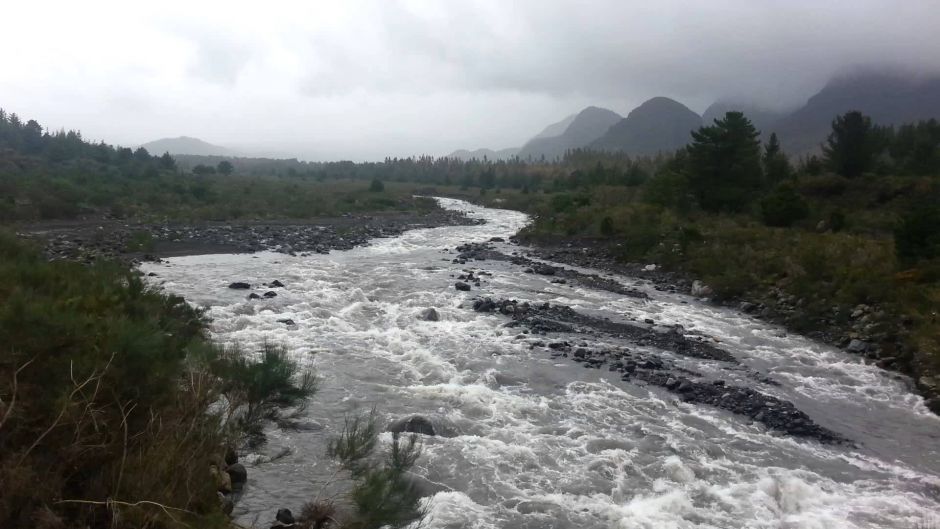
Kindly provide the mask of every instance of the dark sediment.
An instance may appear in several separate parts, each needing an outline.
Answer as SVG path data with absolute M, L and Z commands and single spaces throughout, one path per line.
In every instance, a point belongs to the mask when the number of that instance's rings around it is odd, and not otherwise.
M 458 254 L 454 261 L 456 263 L 464 264 L 470 261 L 484 261 L 488 260 L 507 261 L 519 266 L 525 267 L 525 272 L 554 277 L 558 283 L 566 283 L 570 282 L 588 288 L 608 291 L 623 295 L 640 298 L 648 298 L 647 294 L 639 290 L 628 287 L 614 280 L 591 274 L 586 274 L 570 269 L 539 262 L 520 255 L 510 255 L 497 251 L 491 244 L 483 243 L 467 243 L 456 248 Z
M 722 380 L 705 380 L 701 374 L 678 366 L 667 357 L 654 353 L 623 348 L 575 346 L 566 341 L 534 341 L 531 347 L 545 347 L 555 356 L 569 357 L 587 368 L 608 367 L 608 371 L 618 371 L 623 381 L 639 381 L 660 387 L 678 395 L 680 401 L 714 406 L 749 418 L 770 428 L 792 435 L 812 438 L 824 443 L 847 443 L 844 437 L 819 425 L 789 402 L 746 387 L 728 385 Z M 720 363 L 745 374 L 760 383 L 775 384 L 771 379 L 742 367 L 732 354 L 708 343 L 704 337 L 687 335 L 680 326 L 668 327 L 615 322 L 582 314 L 566 306 L 481 298 L 474 301 L 473 309 L 479 312 L 497 312 L 511 318 L 509 326 L 522 326 L 537 333 L 600 334 L 632 342 L 639 346 L 665 350 L 681 356 Z
M 33 224 L 19 227 L 17 231 L 22 236 L 40 241 L 49 259 L 63 259 L 88 262 L 98 258 L 114 258 L 126 260 L 150 260 L 163 257 L 217 253 L 250 253 L 260 251 L 272 251 L 294 255 L 300 254 L 327 253 L 332 250 L 346 250 L 366 244 L 372 239 L 397 236 L 410 229 L 475 224 L 482 222 L 467 217 L 461 213 L 438 208 L 427 213 L 399 212 L 303 220 L 176 223 L 133 223 L 111 219 Z

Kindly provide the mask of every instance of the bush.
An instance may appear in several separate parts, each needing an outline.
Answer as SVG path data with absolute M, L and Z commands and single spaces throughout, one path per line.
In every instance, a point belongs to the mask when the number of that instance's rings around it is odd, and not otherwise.
M 807 217 L 809 213 L 809 209 L 805 200 L 789 185 L 782 185 L 761 200 L 760 204 L 761 216 L 765 225 L 776 227 L 788 227 Z
M 384 183 L 378 179 L 374 179 L 371 183 L 369 189 L 370 192 L 383 192 L 385 189 Z
M 0 358 L 0 495 L 0 527 L 34 527 L 40 518 L 57 527 L 110 527 L 113 516 L 129 527 L 219 526 L 222 519 L 214 485 L 208 477 L 208 463 L 226 442 L 220 416 L 211 413 L 210 404 L 215 400 L 213 378 L 199 362 L 188 362 L 196 352 L 206 348 L 202 315 L 176 296 L 165 296 L 147 288 L 135 274 L 117 264 L 99 263 L 88 267 L 66 262 L 46 262 L 39 254 L 8 235 L 0 235 L 0 340 L 9 347 Z
M 895 248 L 898 260 L 905 264 L 910 265 L 922 260 L 940 257 L 940 205 L 933 203 L 916 206 L 907 213 L 903 215 L 895 230 Z

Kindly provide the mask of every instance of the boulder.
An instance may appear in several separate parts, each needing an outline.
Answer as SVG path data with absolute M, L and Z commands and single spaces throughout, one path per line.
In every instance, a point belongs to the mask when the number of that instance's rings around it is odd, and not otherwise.
M 277 511 L 276 517 L 276 521 L 288 526 L 292 526 L 296 523 L 291 511 L 285 508 L 282 508 Z
M 242 290 L 251 288 L 250 284 L 246 282 L 232 282 L 228 287 L 228 288 L 233 289 L 242 289 Z
M 696 297 L 707 297 L 712 295 L 713 291 L 709 286 L 698 280 L 694 280 L 692 284 L 691 290 L 691 294 Z
M 432 436 L 436 435 L 434 427 L 430 420 L 422 416 L 416 415 L 398 420 L 390 424 L 387 430 L 393 433 L 401 433 L 405 432 L 412 433 L 417 433 Z
M 252 300 L 259 299 L 262 297 L 255 293 L 250 293 L 247 297 L 247 299 Z
M 440 320 L 440 316 L 438 312 L 435 308 L 428 308 L 421 312 L 420 319 L 427 321 L 436 322 Z
M 857 339 L 852 339 L 846 348 L 846 351 L 857 354 L 864 353 L 868 349 L 869 345 L 864 341 Z
M 283 319 L 278 319 L 277 322 L 280 323 L 291 326 L 295 324 L 294 320 L 293 320 L 289 318 L 285 318 Z
M 264 293 L 263 297 L 266 298 L 272 298 L 277 297 L 277 293 L 273 291 L 268 291 Z
M 462 282 L 457 282 L 455 285 L 455 289 L 459 291 L 469 291 L 471 290 L 471 286 L 469 284 Z
M 275 288 L 280 288 L 285 286 L 278 280 L 275 280 L 269 284 L 270 287 Z
M 247 481 L 247 471 L 245 467 L 239 463 L 235 463 L 228 466 L 226 470 L 230 477 L 231 481 L 232 490 L 236 492 L 242 489 Z

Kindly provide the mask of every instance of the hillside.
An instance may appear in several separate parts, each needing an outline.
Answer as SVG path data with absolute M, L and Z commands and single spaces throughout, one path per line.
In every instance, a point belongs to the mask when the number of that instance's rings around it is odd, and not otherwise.
M 621 115 L 609 110 L 593 106 L 586 108 L 579 113 L 575 117 L 560 135 L 551 137 L 535 137 L 523 146 L 519 153 L 520 158 L 527 159 L 538 159 L 544 156 L 547 159 L 561 158 L 567 150 L 586 146 L 596 139 L 602 136 L 610 127 L 621 119 Z
M 462 161 L 479 160 L 487 160 L 494 161 L 511 159 L 519 153 L 520 148 L 509 148 L 496 150 L 485 148 L 481 148 L 472 151 L 464 149 L 455 151 L 446 156 L 448 158 L 457 159 Z
M 702 126 L 702 118 L 683 104 L 665 97 L 656 97 L 645 102 L 634 110 L 625 118 L 610 127 L 606 134 L 591 143 L 591 147 L 600 150 L 624 152 L 633 155 L 651 155 L 663 152 L 671 152 L 686 145 L 690 140 L 690 131 Z
M 810 98 L 805 105 L 779 121 L 775 127 L 784 149 L 789 153 L 796 154 L 818 151 L 818 146 L 828 135 L 832 119 L 850 110 L 859 110 L 871 117 L 872 121 L 880 125 L 895 125 L 940 117 L 940 77 L 921 79 L 887 73 L 865 73 L 833 79 L 819 92 Z
M 193 155 L 214 155 L 221 156 L 233 154 L 230 150 L 220 146 L 214 145 L 199 139 L 185 136 L 181 136 L 176 138 L 166 138 L 160 139 L 140 145 L 152 154 L 161 154 L 167 152 L 174 155 L 178 154 Z

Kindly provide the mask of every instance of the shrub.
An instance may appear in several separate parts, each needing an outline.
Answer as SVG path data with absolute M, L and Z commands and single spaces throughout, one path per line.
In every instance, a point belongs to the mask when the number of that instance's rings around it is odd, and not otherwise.
M 761 217 L 766 226 L 789 227 L 808 216 L 809 209 L 805 200 L 789 185 L 781 185 L 770 194 L 763 198 L 760 203 Z
M 905 264 L 913 264 L 920 260 L 940 257 L 940 214 L 940 205 L 933 204 L 922 204 L 913 208 L 903 215 L 895 229 L 895 248 L 898 259 Z
M 374 179 L 371 183 L 369 189 L 370 192 L 374 192 L 376 193 L 385 191 L 385 186 L 383 182 L 378 179 Z

